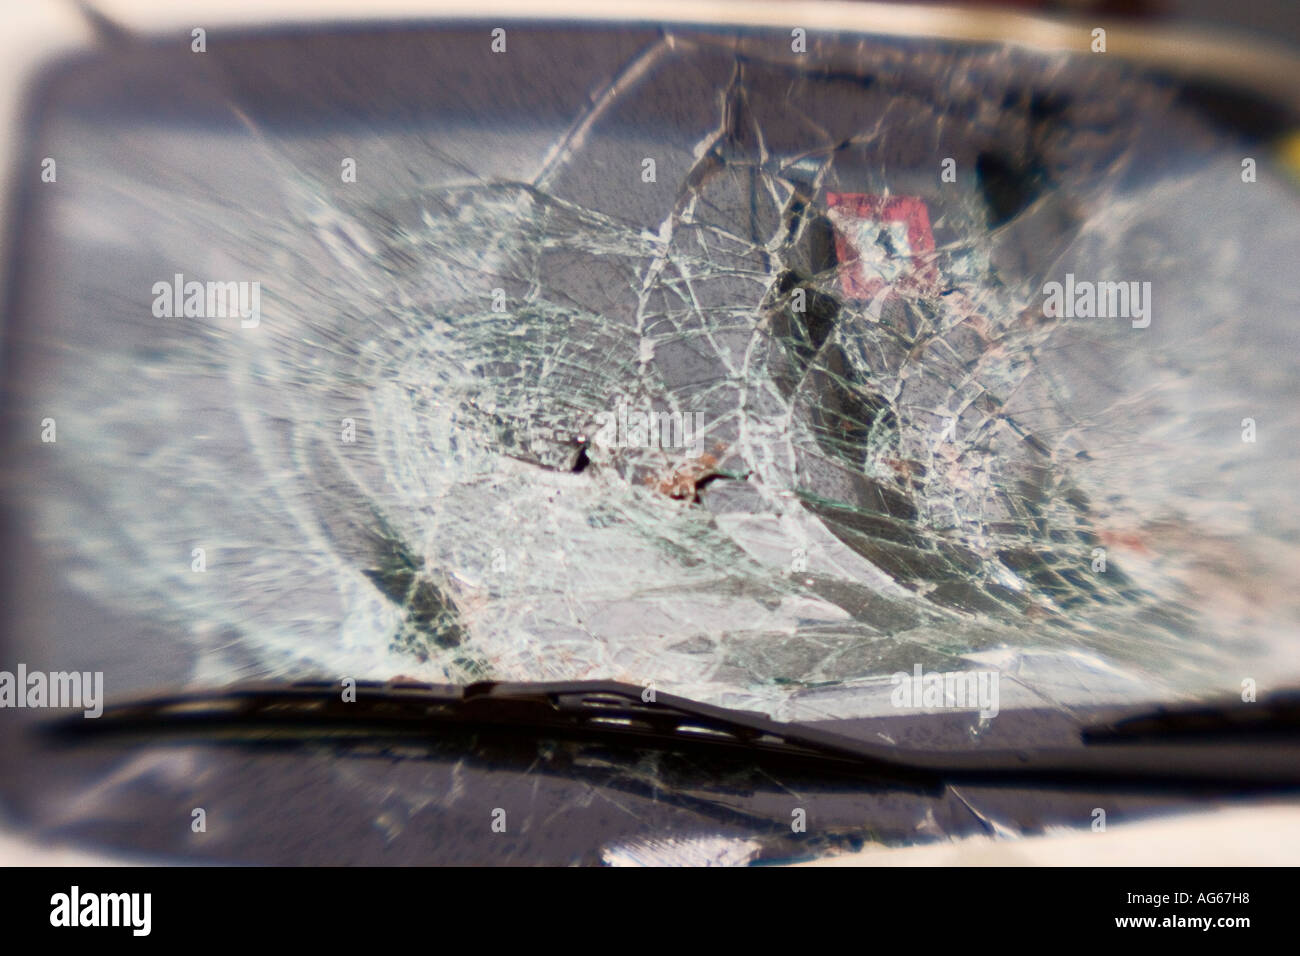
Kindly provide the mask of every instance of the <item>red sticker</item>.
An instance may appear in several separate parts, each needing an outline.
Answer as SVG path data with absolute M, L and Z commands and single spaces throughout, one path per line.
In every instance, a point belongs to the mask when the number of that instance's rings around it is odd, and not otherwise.
M 920 197 L 845 193 L 827 193 L 829 216 L 835 229 L 836 254 L 840 265 L 840 284 L 846 295 L 856 299 L 872 301 L 885 289 L 895 287 L 930 288 L 938 281 L 932 261 L 935 245 L 926 204 Z

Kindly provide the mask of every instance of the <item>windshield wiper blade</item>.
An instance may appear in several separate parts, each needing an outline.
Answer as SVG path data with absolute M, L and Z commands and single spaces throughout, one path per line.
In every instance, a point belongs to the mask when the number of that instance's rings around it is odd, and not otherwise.
M 179 691 L 107 705 L 99 719 L 63 718 L 48 728 L 64 737 L 110 732 L 201 736 L 244 735 L 256 738 L 429 737 L 452 728 L 543 737 L 546 733 L 595 740 L 695 749 L 740 751 L 749 756 L 776 758 L 907 788 L 934 791 L 943 785 L 939 774 L 895 760 L 887 750 L 818 728 L 775 721 L 760 713 L 714 706 L 632 685 L 602 681 L 534 683 L 483 682 L 467 685 L 438 685 L 412 681 L 356 682 L 354 699 L 345 700 L 341 683 L 304 680 L 300 682 L 246 682 L 208 691 Z
M 935 792 L 947 784 L 1076 788 L 1256 790 L 1300 788 L 1300 737 L 1291 723 L 1290 735 L 1238 734 L 1227 739 L 1189 740 L 1175 731 L 1164 737 L 1152 730 L 1117 747 L 1098 727 L 1088 731 L 1078 747 L 951 751 L 912 750 L 869 743 L 809 724 L 778 722 L 760 713 L 723 708 L 618 682 L 584 681 L 541 683 L 482 682 L 465 686 L 402 682 L 356 682 L 355 700 L 346 700 L 338 682 L 244 683 L 208 691 L 179 691 L 110 705 L 98 719 L 64 718 L 50 726 L 56 732 L 77 737 L 104 732 L 134 732 L 149 735 L 232 736 L 244 740 L 340 738 L 434 738 L 452 728 L 539 738 L 548 734 L 624 744 L 740 752 L 749 757 L 792 760 L 821 770 L 867 778 L 892 786 Z

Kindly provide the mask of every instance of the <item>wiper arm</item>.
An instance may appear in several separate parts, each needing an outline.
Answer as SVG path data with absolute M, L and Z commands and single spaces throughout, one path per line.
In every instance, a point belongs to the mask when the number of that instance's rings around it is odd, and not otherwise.
M 577 681 L 548 683 L 484 682 L 463 686 L 400 682 L 357 682 L 355 701 L 344 700 L 340 685 L 331 682 L 245 683 L 214 690 L 157 695 L 108 706 L 99 719 L 64 718 L 52 726 L 59 734 L 78 736 L 103 732 L 231 736 L 241 739 L 434 738 L 452 728 L 538 738 L 549 734 L 622 744 L 738 752 L 748 757 L 790 760 L 822 770 L 868 778 L 889 785 L 934 792 L 949 784 L 1031 787 L 1148 789 L 1161 787 L 1236 790 L 1300 788 L 1300 735 L 1293 721 L 1287 733 L 1238 733 L 1208 741 L 1191 740 L 1179 733 L 1130 735 L 1131 742 L 1115 746 L 1114 727 L 1142 728 L 1150 716 L 1104 728 L 1090 728 L 1077 748 L 935 752 L 871 744 L 812 725 L 777 722 L 760 713 L 718 707 L 659 692 L 646 700 L 640 687 L 613 682 Z
M 1124 717 L 1108 723 L 1093 725 L 1083 730 L 1083 739 L 1089 743 L 1165 742 L 1228 739 L 1294 737 L 1300 736 L 1300 689 L 1270 695 L 1266 700 L 1249 702 L 1232 699 L 1224 703 L 1209 703 L 1161 707 L 1148 712 Z

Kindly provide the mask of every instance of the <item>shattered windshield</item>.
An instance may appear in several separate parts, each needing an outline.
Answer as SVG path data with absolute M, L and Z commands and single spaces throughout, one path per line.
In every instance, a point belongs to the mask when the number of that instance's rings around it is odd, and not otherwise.
M 495 42 L 486 30 L 230 38 L 208 53 L 143 45 L 63 67 L 46 86 L 32 154 L 57 160 L 57 183 L 32 193 L 8 336 L 10 468 L 31 553 L 18 603 L 52 592 L 67 599 L 29 638 L 56 648 L 90 648 L 113 693 L 170 679 L 214 685 L 248 677 L 415 678 L 432 681 L 614 679 L 788 718 L 860 716 L 889 708 L 898 673 L 990 671 L 1001 676 L 1001 707 L 1160 699 L 1294 680 L 1298 612 L 1296 283 L 1300 209 L 1286 168 L 1182 84 L 1105 57 L 923 41 L 751 32 L 516 28 Z

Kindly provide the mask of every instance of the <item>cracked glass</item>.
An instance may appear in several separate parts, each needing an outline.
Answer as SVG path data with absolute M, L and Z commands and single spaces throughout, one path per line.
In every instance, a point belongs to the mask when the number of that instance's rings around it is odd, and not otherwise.
M 16 346 L 38 356 L 21 398 L 59 420 L 58 455 L 45 453 L 30 517 L 37 540 L 93 600 L 164 618 L 195 648 L 195 676 L 403 673 L 432 680 L 618 678 L 717 702 L 774 704 L 913 667 L 956 671 L 981 654 L 1046 698 L 1154 686 L 1173 694 L 1220 683 L 1224 666 L 1269 678 L 1295 659 L 1295 475 L 1293 285 L 1284 275 L 1300 238 L 1294 195 L 1274 175 L 1245 189 L 1236 175 L 1239 139 L 1196 109 L 1179 86 L 1114 63 L 988 47 L 835 38 L 793 55 L 780 35 L 565 33 L 519 32 L 506 57 L 433 50 L 425 77 L 411 80 L 407 41 L 376 101 L 344 72 L 282 78 L 257 38 L 178 63 L 176 87 L 141 100 L 73 78 L 41 132 L 68 173 L 46 200 L 45 245 L 79 268 L 42 263 L 38 325 Z M 1048 316 L 1041 288 L 1064 274 L 1149 281 L 1152 322 Z M 261 321 L 155 316 L 155 281 L 258 281 Z M 566 72 L 540 68 L 568 43 L 589 53 Z M 500 107 L 480 112 L 468 84 L 481 71 Z M 1242 443 L 1241 419 L 1265 421 L 1266 441 Z M 343 60 L 345 36 L 316 42 Z
M 109 690 L 263 677 L 448 681 L 614 679 L 791 719 L 889 714 L 894 673 L 996 670 L 1004 709 L 1176 698 L 1294 679 L 1297 616 L 1297 291 L 1300 209 L 1286 169 L 1260 147 L 1258 182 L 1242 183 L 1243 131 L 1192 87 L 1119 61 L 1009 47 L 826 35 L 793 53 L 788 32 L 517 27 L 498 56 L 480 31 L 229 36 L 201 57 L 162 43 L 119 48 L 55 72 L 34 115 L 34 155 L 58 157 L 58 187 L 30 195 L 8 342 L 11 479 L 32 553 L 18 605 L 58 595 L 56 611 L 25 611 L 42 646 L 104 665 Z M 1079 318 L 1045 306 L 1045 285 L 1072 281 L 1135 281 L 1134 316 Z M 241 313 L 187 315 L 188 283 L 233 283 L 258 292 Z M 653 841 L 607 846 L 604 862 L 653 857 Z M 748 858 L 748 845 L 677 850 Z M 30 423 L 57 421 L 52 445 Z

